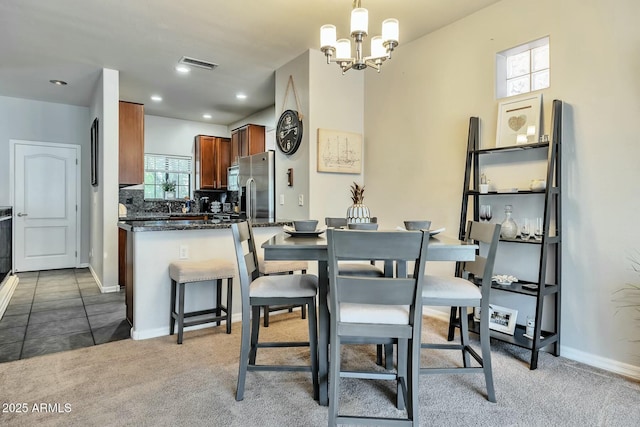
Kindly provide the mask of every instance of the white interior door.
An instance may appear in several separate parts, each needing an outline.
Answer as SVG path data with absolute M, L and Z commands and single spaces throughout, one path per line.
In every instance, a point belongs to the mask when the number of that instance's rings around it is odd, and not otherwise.
M 14 144 L 14 220 L 15 272 L 77 267 L 78 224 L 77 199 L 79 177 L 79 146 L 52 144 L 25 143 Z

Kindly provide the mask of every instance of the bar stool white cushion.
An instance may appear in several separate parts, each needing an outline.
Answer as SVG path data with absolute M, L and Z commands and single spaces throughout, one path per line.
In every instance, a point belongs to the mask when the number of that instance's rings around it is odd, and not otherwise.
M 308 261 L 265 261 L 263 255 L 259 255 L 258 258 L 259 267 L 259 271 L 262 275 L 266 275 L 286 272 L 308 270 Z
M 463 278 L 450 276 L 426 275 L 422 295 L 423 299 L 449 299 L 453 298 L 458 299 L 474 299 L 479 301 L 482 296 L 480 287 Z
M 288 275 L 266 276 L 260 276 L 250 283 L 250 297 L 273 297 L 275 296 L 287 298 L 302 297 L 312 297 L 317 294 L 318 278 L 314 275 L 305 274 L 303 275 Z
M 222 259 L 212 259 L 203 261 L 175 261 L 170 264 L 169 269 L 169 276 L 178 283 L 185 283 L 223 279 L 234 277 L 236 274 L 236 266 L 234 262 Z

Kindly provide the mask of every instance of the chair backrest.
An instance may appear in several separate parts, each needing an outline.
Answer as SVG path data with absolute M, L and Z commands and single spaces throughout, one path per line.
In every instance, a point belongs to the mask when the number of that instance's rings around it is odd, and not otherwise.
M 329 217 L 325 217 L 325 222 L 326 226 L 331 227 L 337 228 L 342 227 L 346 227 L 348 222 L 346 218 Z
M 429 238 L 429 233 L 424 231 L 406 232 L 391 231 L 381 232 L 373 232 L 353 230 L 327 229 L 330 290 L 330 305 L 332 316 L 336 316 L 336 321 L 340 323 L 340 304 L 347 303 L 378 305 L 410 305 L 410 325 L 420 324 L 422 307 L 421 297 Z M 408 278 L 384 277 L 340 276 L 338 266 L 338 260 L 369 260 L 371 259 L 415 261 L 414 274 Z
M 242 307 L 249 307 L 249 287 L 252 281 L 256 279 L 259 275 L 258 260 L 252 228 L 250 222 L 244 221 L 245 222 L 233 223 L 231 226 L 234 242 L 239 273 L 241 291 Z
M 489 292 L 491 285 L 498 243 L 500 236 L 500 225 L 492 223 L 485 223 L 474 221 L 468 221 L 465 240 L 478 242 L 488 245 L 486 249 L 486 256 L 480 256 L 479 249 L 474 260 L 461 263 L 461 270 L 460 275 L 463 277 L 473 276 L 476 282 L 481 281 L 483 298 L 488 297 Z

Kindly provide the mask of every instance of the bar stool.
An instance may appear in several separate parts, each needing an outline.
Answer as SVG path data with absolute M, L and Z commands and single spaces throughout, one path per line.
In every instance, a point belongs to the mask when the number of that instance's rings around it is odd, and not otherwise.
M 171 281 L 170 335 L 173 335 L 176 321 L 178 326 L 178 334 L 177 343 L 182 344 L 184 327 L 215 322 L 219 326 L 222 320 L 226 320 L 226 333 L 231 334 L 232 295 L 233 279 L 236 273 L 235 263 L 222 259 L 211 259 L 204 261 L 176 261 L 171 263 L 169 267 L 169 273 Z M 210 309 L 184 313 L 185 284 L 190 283 L 201 282 L 203 281 L 215 281 L 216 289 L 216 305 Z M 227 280 L 227 298 L 226 305 L 222 304 L 222 279 Z M 185 322 L 185 318 L 196 316 L 207 316 L 200 319 Z M 176 302 L 176 290 L 178 286 L 178 298 Z
M 263 255 L 259 255 L 258 258 L 259 269 L 260 275 L 294 274 L 295 271 L 301 271 L 302 274 L 306 274 L 308 267 L 308 262 L 304 261 L 265 261 Z M 301 318 L 306 320 L 306 305 L 269 306 L 263 306 L 263 323 L 264 327 L 268 327 L 270 314 L 272 312 L 284 310 L 288 310 L 290 313 L 296 307 L 301 307 Z

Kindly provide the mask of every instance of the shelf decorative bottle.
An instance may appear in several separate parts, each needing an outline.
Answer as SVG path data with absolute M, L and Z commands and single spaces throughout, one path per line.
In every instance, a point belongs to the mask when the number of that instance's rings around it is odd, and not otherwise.
M 518 226 L 512 218 L 512 205 L 505 205 L 505 218 L 501 225 L 501 237 L 505 239 L 513 239 L 517 237 L 518 231 Z
M 370 223 L 370 212 L 368 208 L 363 204 L 363 200 L 364 186 L 361 186 L 354 182 L 351 188 L 351 197 L 354 204 L 348 208 L 347 213 L 347 219 L 348 223 Z

